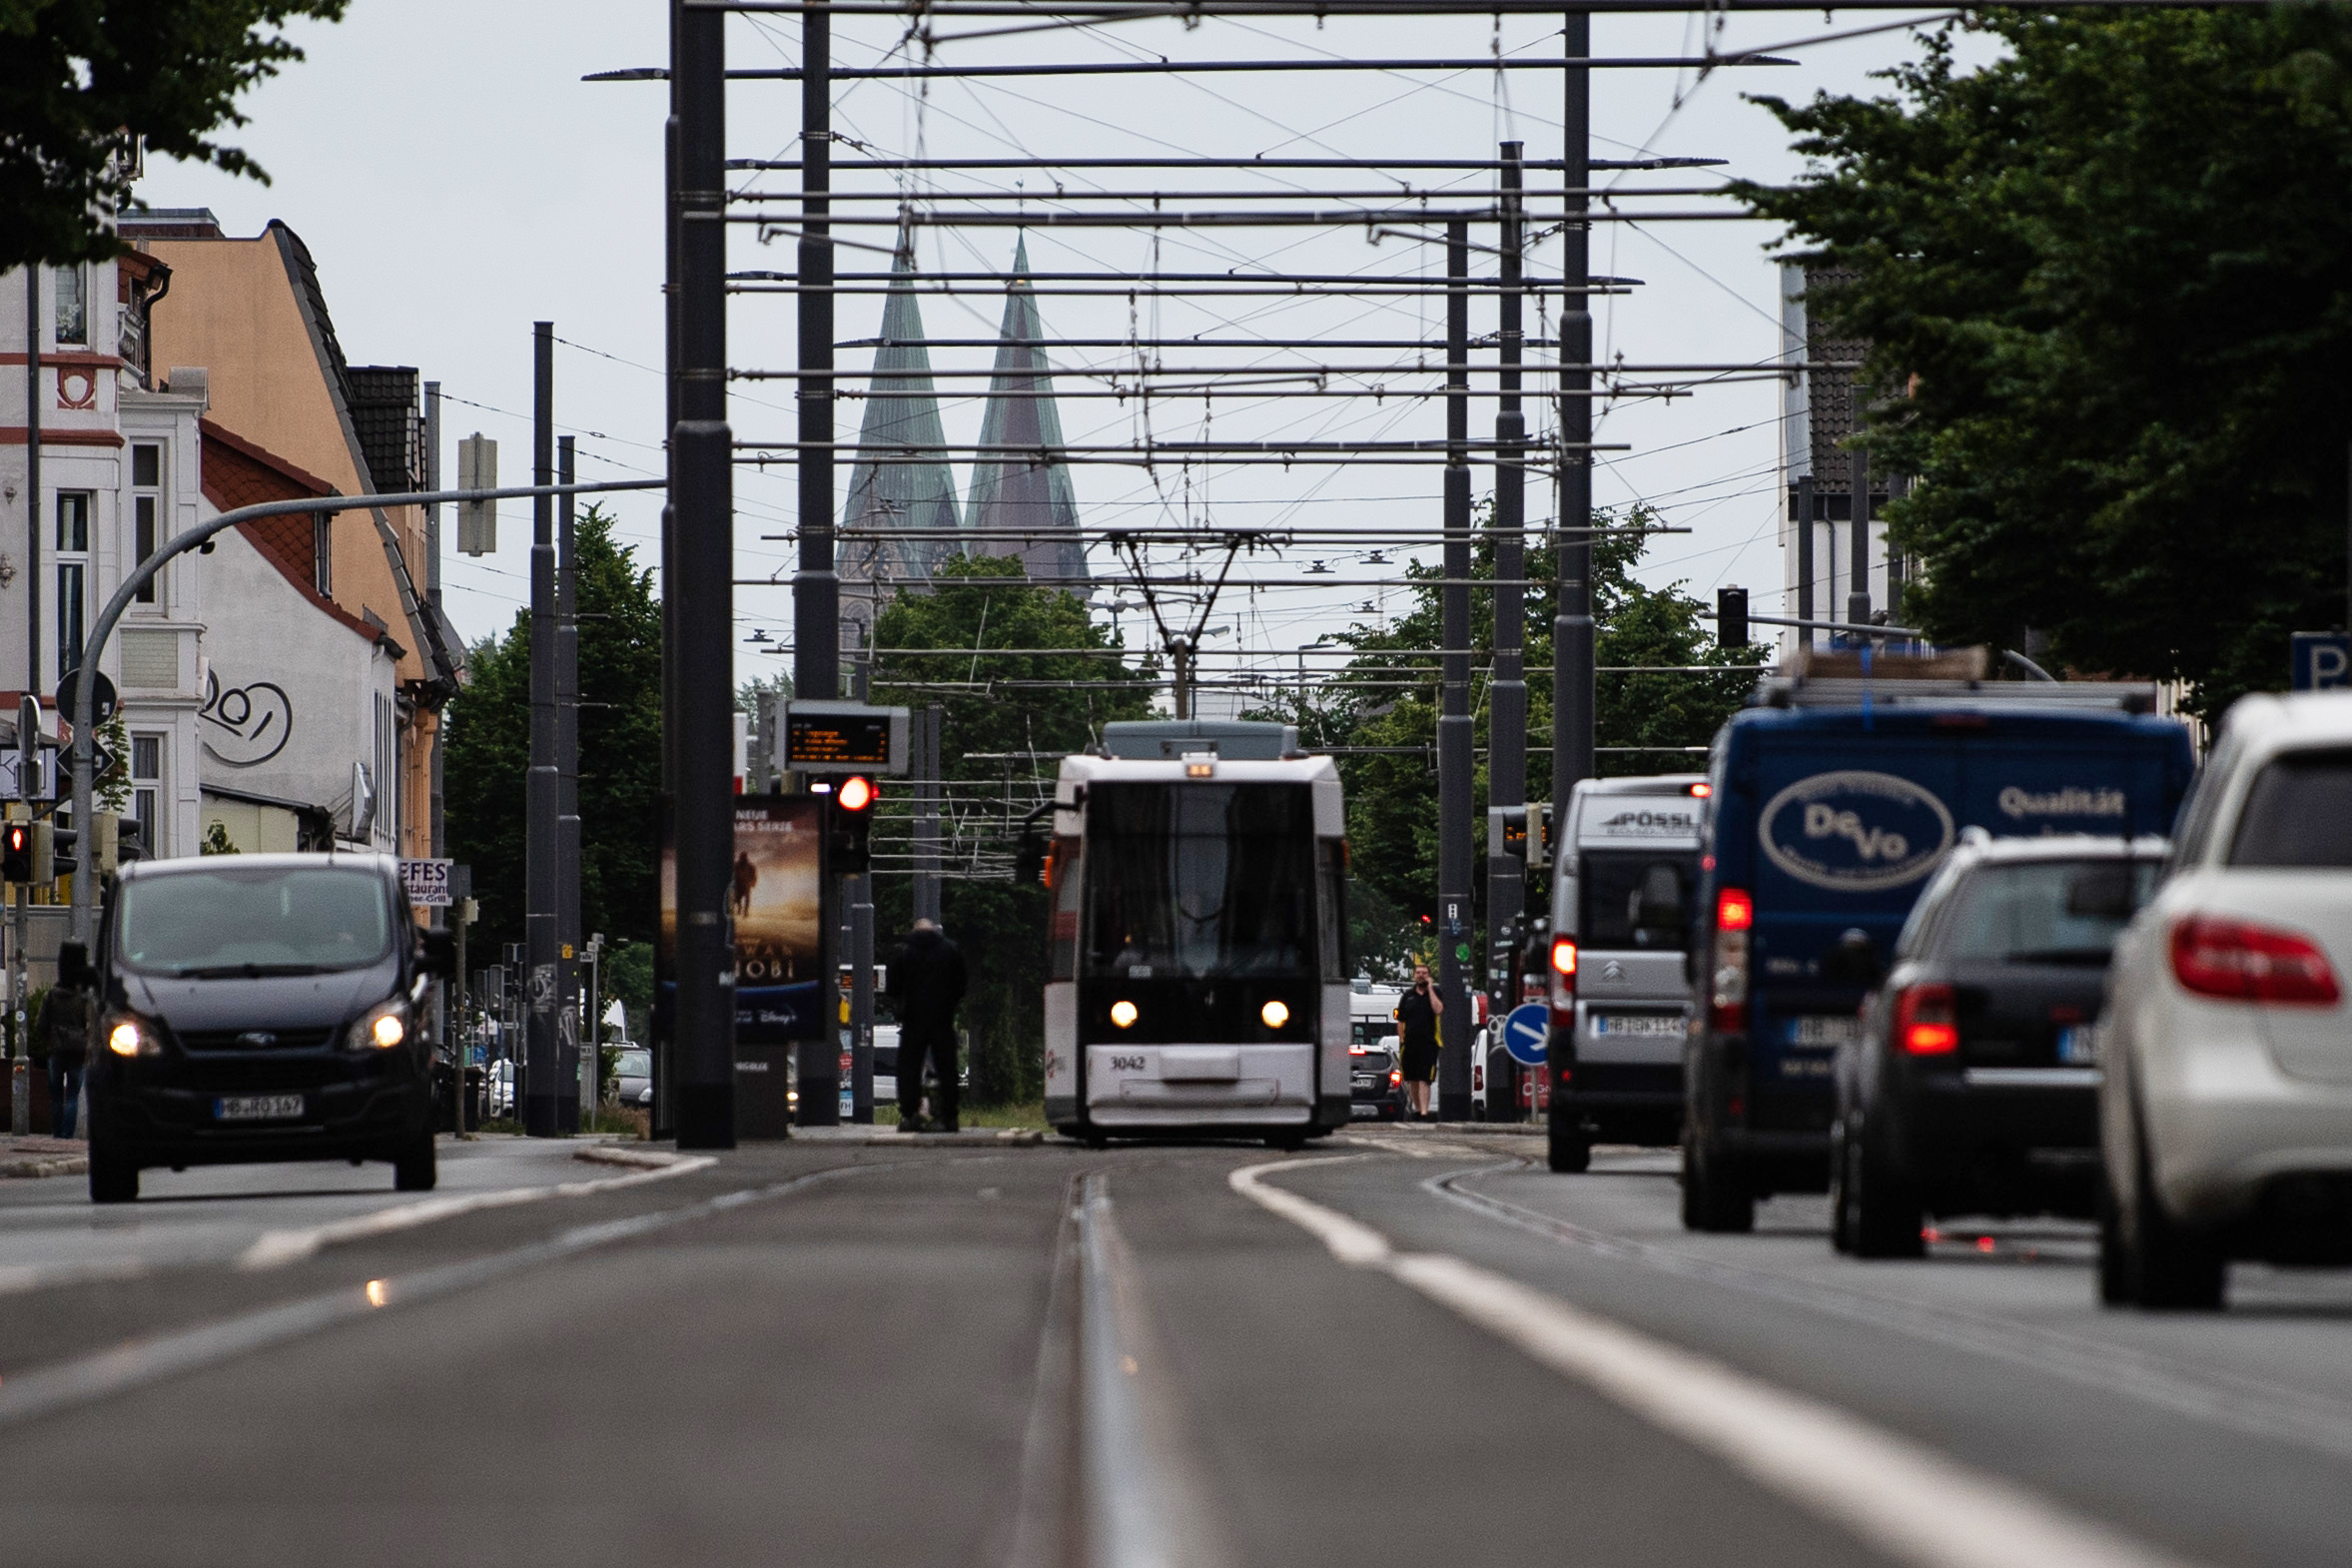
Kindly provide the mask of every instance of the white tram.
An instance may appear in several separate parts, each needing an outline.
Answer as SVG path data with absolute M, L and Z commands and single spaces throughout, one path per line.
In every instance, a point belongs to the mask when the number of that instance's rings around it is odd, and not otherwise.
M 1062 760 L 1043 872 L 1052 893 L 1044 1056 L 1047 1120 L 1067 1135 L 1098 1144 L 1112 1137 L 1206 1136 L 1259 1138 L 1290 1149 L 1348 1123 L 1350 1103 L 1350 988 L 1345 936 L 1346 852 L 1340 781 L 1330 758 L 1297 751 L 1294 729 L 1274 723 L 1183 720 L 1109 723 L 1100 749 Z

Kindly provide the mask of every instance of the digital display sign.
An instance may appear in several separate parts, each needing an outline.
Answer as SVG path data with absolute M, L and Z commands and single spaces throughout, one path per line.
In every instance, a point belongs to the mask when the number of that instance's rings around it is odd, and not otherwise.
M 904 772 L 906 764 L 909 711 L 902 707 L 885 707 L 843 702 L 792 702 L 785 705 L 775 759 L 778 769 L 802 772 Z

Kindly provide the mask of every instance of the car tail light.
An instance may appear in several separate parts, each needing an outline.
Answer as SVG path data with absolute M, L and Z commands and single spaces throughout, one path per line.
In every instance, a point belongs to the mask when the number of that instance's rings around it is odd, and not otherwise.
M 1899 1049 L 1913 1056 L 1949 1055 L 1957 1051 L 1960 1040 L 1954 989 L 1949 985 L 1931 984 L 1909 987 L 1899 995 L 1896 1034 Z
M 2325 955 L 2315 943 L 2299 934 L 2226 918 L 2190 916 L 2172 928 L 2169 955 L 2174 977 L 2184 989 L 2201 996 L 2260 1003 L 2332 1005 L 2340 1001 L 2340 989 Z
M 1719 890 L 1710 1001 L 1710 1026 L 1720 1032 L 1737 1032 L 1745 1029 L 1748 994 L 1750 933 L 1754 920 L 1753 898 L 1746 890 L 1728 887 Z
M 1550 949 L 1550 996 L 1551 1022 L 1557 1028 L 1573 1028 L 1579 958 L 1577 944 L 1573 938 L 1564 935 L 1555 938 Z
M 1391 1087 L 1396 1087 L 1401 1085 L 1401 1069 L 1392 1070 L 1389 1076 L 1389 1080 Z

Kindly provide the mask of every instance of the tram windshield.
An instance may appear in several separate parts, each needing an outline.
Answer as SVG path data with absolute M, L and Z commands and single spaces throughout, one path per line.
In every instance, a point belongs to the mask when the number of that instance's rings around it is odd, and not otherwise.
M 1088 795 L 1088 884 L 1090 903 L 1086 965 L 1090 976 L 1146 980 L 1233 975 L 1309 979 L 1316 971 L 1315 848 L 1310 788 L 1302 784 L 1190 784 L 1096 783 Z

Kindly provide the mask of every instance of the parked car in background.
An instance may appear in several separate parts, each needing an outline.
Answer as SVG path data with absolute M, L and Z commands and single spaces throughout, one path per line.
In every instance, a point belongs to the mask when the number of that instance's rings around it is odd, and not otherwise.
M 2337 694 L 2245 697 L 2231 708 L 2181 819 L 2165 882 L 2118 943 L 2100 1035 L 2104 1074 L 2099 1093 L 2103 1164 L 2099 1286 L 2105 1301 L 2161 1308 L 2217 1308 L 2225 1303 L 2228 1262 L 2237 1257 L 2300 1264 L 2352 1264 L 2352 1010 L 2344 991 L 2352 969 L 2352 700 Z
M 2088 1217 L 2096 1208 L 2098 1153 L 2096 1030 L 2112 945 L 2153 886 L 2168 847 L 2162 839 L 2121 840 L 2074 836 L 1996 840 L 1971 828 L 1932 879 L 1896 943 L 1893 970 L 1863 1004 L 1859 1036 L 1839 1050 L 1831 1179 L 1833 1244 L 1864 1257 L 1915 1256 L 1924 1252 L 1923 1221 L 1928 1215 L 2052 1213 Z
M 649 1048 L 625 1045 L 616 1052 L 614 1075 L 616 1103 L 625 1108 L 651 1109 L 653 1102 L 652 1071 L 652 1056 Z

